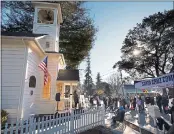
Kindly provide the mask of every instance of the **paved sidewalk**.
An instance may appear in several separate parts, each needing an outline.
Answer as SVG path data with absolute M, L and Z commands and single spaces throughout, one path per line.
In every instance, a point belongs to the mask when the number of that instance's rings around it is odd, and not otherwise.
M 118 127 L 116 128 L 111 127 L 112 122 L 112 118 L 113 114 L 109 113 L 108 112 L 105 116 L 105 124 L 107 127 L 112 129 L 113 133 L 114 134 L 138 134 L 140 133 L 136 131 L 127 126 L 126 125 L 126 130 L 125 128 L 124 133 L 122 129 Z
M 122 133 L 125 134 L 140 134 L 140 133 L 134 130 L 127 126 L 124 132 Z
M 126 112 L 125 116 L 125 120 L 129 121 L 129 122 L 134 124 L 138 126 L 140 126 L 145 129 L 151 131 L 149 132 L 153 132 L 155 131 L 154 124 L 154 119 L 153 121 L 152 117 L 150 117 L 146 109 L 145 112 L 143 112 L 138 115 L 137 111 L 131 110 L 130 110 Z M 170 116 L 165 114 L 161 114 L 161 116 L 165 118 L 166 120 L 170 120 Z M 140 123 L 138 123 L 138 116 L 140 119 Z
M 118 131 L 120 130 L 112 129 L 113 133 L 114 134 L 140 134 L 140 133 L 134 130 L 127 126 L 125 130 L 123 131 L 125 132 Z

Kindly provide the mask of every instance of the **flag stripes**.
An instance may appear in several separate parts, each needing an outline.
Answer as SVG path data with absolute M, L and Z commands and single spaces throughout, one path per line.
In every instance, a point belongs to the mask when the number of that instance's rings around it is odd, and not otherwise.
M 47 55 L 41 63 L 40 63 L 38 67 L 41 68 L 44 73 L 44 85 L 46 85 L 48 81 L 48 77 L 49 73 L 48 74 L 47 63 L 48 57 Z

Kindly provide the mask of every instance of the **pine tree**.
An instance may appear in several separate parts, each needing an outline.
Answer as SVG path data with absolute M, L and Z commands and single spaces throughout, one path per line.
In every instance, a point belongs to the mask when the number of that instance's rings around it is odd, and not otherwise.
M 91 95 L 93 93 L 92 90 L 93 81 L 92 80 L 92 76 L 90 62 L 90 55 L 88 55 L 87 60 L 87 66 L 85 72 L 86 72 L 85 76 L 84 85 L 85 90 L 87 90 L 87 93 Z
M 99 89 L 101 88 L 101 76 L 99 72 L 97 73 L 96 82 L 96 88 Z

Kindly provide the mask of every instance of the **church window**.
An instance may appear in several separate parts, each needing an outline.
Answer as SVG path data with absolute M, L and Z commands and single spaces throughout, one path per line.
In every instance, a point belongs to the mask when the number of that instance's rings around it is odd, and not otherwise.
M 50 9 L 39 9 L 38 14 L 37 22 L 43 24 L 53 24 L 54 22 L 54 10 Z
M 36 80 L 35 76 L 31 76 L 29 80 L 29 87 L 31 88 L 35 88 L 36 86 Z
M 48 79 L 48 80 L 46 84 L 44 85 L 43 90 L 43 94 L 42 95 L 44 99 L 50 99 L 51 93 L 50 95 L 51 91 L 51 78 L 49 74 Z
M 70 85 L 65 85 L 65 98 L 69 98 L 70 96 Z

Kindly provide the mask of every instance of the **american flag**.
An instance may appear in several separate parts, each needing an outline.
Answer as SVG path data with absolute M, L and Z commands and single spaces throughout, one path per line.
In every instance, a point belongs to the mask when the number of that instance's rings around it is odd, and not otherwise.
M 44 85 L 46 85 L 48 81 L 48 77 L 49 73 L 48 74 L 47 63 L 48 57 L 47 55 L 41 63 L 40 63 L 38 67 L 42 69 L 44 73 Z

